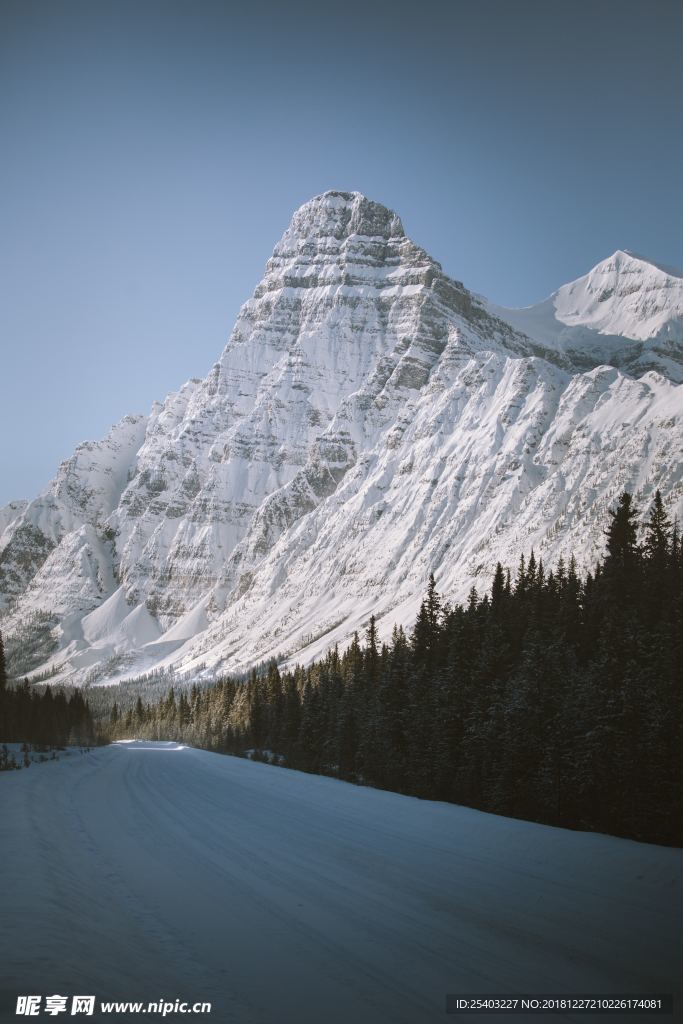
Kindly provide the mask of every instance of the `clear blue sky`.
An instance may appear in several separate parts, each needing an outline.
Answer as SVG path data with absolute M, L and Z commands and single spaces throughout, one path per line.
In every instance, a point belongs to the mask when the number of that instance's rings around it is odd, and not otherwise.
M 36 495 L 78 441 L 98 437 L 126 412 L 141 412 L 191 376 L 204 375 L 223 349 L 240 304 L 248 298 L 295 207 L 328 188 L 359 190 L 398 211 L 409 234 L 441 261 L 446 271 L 503 305 L 528 305 L 619 248 L 630 248 L 669 264 L 683 265 L 683 77 L 681 57 L 683 6 L 678 0 L 473 0 L 265 2 L 240 5 L 226 2 L 3 0 L 0 10 L 0 234 L 2 382 L 0 408 L 0 501 Z

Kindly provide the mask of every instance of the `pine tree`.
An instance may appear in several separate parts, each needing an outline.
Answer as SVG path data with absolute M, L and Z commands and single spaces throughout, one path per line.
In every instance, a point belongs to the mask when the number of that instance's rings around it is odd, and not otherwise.
M 637 513 L 633 505 L 631 493 L 623 492 L 620 498 L 616 510 L 609 510 L 610 522 L 607 532 L 607 544 L 608 556 L 606 562 L 606 569 L 615 566 L 626 568 L 631 567 L 638 553 L 637 536 Z
M 525 561 L 523 553 L 520 558 L 515 586 L 515 596 L 522 596 L 526 593 L 527 575 Z
M 500 562 L 498 562 L 496 568 L 491 590 L 491 600 L 492 608 L 498 611 L 506 596 L 507 584 L 505 573 Z
M 139 695 L 136 701 L 134 715 L 135 723 L 139 731 L 145 722 L 145 709 L 141 698 Z
M 6 687 L 7 681 L 6 666 L 2 634 L 0 631 L 0 692 L 4 691 Z
M 663 567 L 669 554 L 671 539 L 671 524 L 664 507 L 660 491 L 656 489 L 653 505 L 645 529 L 646 535 L 644 545 L 644 549 L 649 558 L 656 562 L 658 566 Z
M 433 636 L 436 634 L 439 624 L 439 619 L 441 611 L 441 599 L 436 589 L 436 585 L 434 573 L 432 572 L 429 577 L 426 601 L 426 609 L 429 626 Z
M 370 619 L 366 634 L 365 663 L 367 675 L 371 686 L 375 686 L 377 681 L 379 658 L 378 640 L 375 615 L 373 614 Z

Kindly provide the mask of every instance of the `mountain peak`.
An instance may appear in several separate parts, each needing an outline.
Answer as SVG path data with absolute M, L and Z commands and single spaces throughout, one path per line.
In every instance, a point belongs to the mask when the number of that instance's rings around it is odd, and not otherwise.
M 683 309 L 682 273 L 629 250 L 619 249 L 610 257 L 599 263 L 586 275 L 561 287 L 554 295 L 554 305 L 557 318 L 567 325 L 579 324 L 596 329 L 602 333 L 644 340 L 656 336 L 673 319 L 680 320 Z
M 658 271 L 670 277 L 683 278 L 683 271 L 679 269 L 654 260 L 649 257 L 630 249 L 618 249 L 611 256 L 597 264 L 590 273 L 592 274 L 598 271 L 604 272 L 609 270 L 639 272 L 647 271 L 648 268 Z
M 292 239 L 305 240 L 311 238 L 333 238 L 339 240 L 355 235 L 384 239 L 404 237 L 404 230 L 400 219 L 396 213 L 379 203 L 372 201 L 359 192 L 349 192 L 330 190 L 312 198 L 296 211 L 281 243 Z
M 637 376 L 652 368 L 679 383 L 683 378 L 683 273 L 630 250 L 618 249 L 584 275 L 562 286 L 540 304 L 517 310 L 488 305 L 489 309 L 545 348 L 569 355 L 580 368 L 600 362 L 621 367 Z

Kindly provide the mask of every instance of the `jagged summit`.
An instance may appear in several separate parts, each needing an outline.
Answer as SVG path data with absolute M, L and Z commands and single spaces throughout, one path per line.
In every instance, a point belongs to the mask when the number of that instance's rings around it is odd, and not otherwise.
M 290 225 L 276 249 L 276 253 L 283 248 L 290 250 L 293 242 L 304 243 L 311 239 L 333 239 L 340 241 L 353 236 L 376 239 L 404 238 L 405 234 L 401 221 L 396 213 L 379 203 L 372 201 L 359 192 L 347 192 L 331 190 L 310 199 L 295 212 Z
M 436 276 L 443 276 L 441 266 L 405 235 L 400 219 L 395 212 L 357 192 L 328 191 L 308 201 L 294 213 L 291 223 L 278 243 L 251 300 L 243 308 L 233 338 L 245 337 L 243 321 L 263 312 L 263 299 L 269 305 L 276 296 L 290 301 L 289 314 L 309 316 L 311 303 L 326 305 L 343 299 L 362 307 L 369 298 L 372 302 L 382 292 L 396 296 L 396 288 L 430 287 Z

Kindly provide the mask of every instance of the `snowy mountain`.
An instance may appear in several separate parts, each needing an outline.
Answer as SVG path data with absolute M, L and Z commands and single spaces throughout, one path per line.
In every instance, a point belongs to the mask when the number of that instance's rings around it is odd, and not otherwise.
M 554 352 L 565 354 L 575 367 L 588 368 L 603 362 L 617 366 L 634 376 L 653 369 L 679 384 L 683 381 L 683 272 L 657 264 L 631 252 L 619 250 L 610 258 L 600 263 L 584 277 L 562 287 L 542 303 L 523 309 L 508 309 L 487 303 L 488 309 Z
M 54 671 L 71 681 L 105 680 L 168 666 L 194 673 L 240 669 L 271 655 L 306 661 L 363 626 L 373 611 L 385 636 L 396 622 L 412 623 L 431 569 L 441 591 L 458 600 L 473 586 L 486 590 L 497 559 L 512 565 L 532 547 L 548 562 L 572 551 L 586 564 L 602 554 L 605 511 L 626 487 L 644 507 L 659 486 L 672 511 L 682 512 L 683 306 L 681 276 L 621 252 L 537 307 L 519 311 L 497 309 L 445 275 L 437 262 L 407 238 L 396 214 L 356 193 L 327 192 L 298 209 L 267 265 L 265 276 L 239 315 L 227 347 L 206 378 L 189 382 L 144 417 L 126 417 L 101 443 L 81 445 L 42 496 L 0 511 L 0 588 L 6 605 L 2 627 L 17 671 Z

